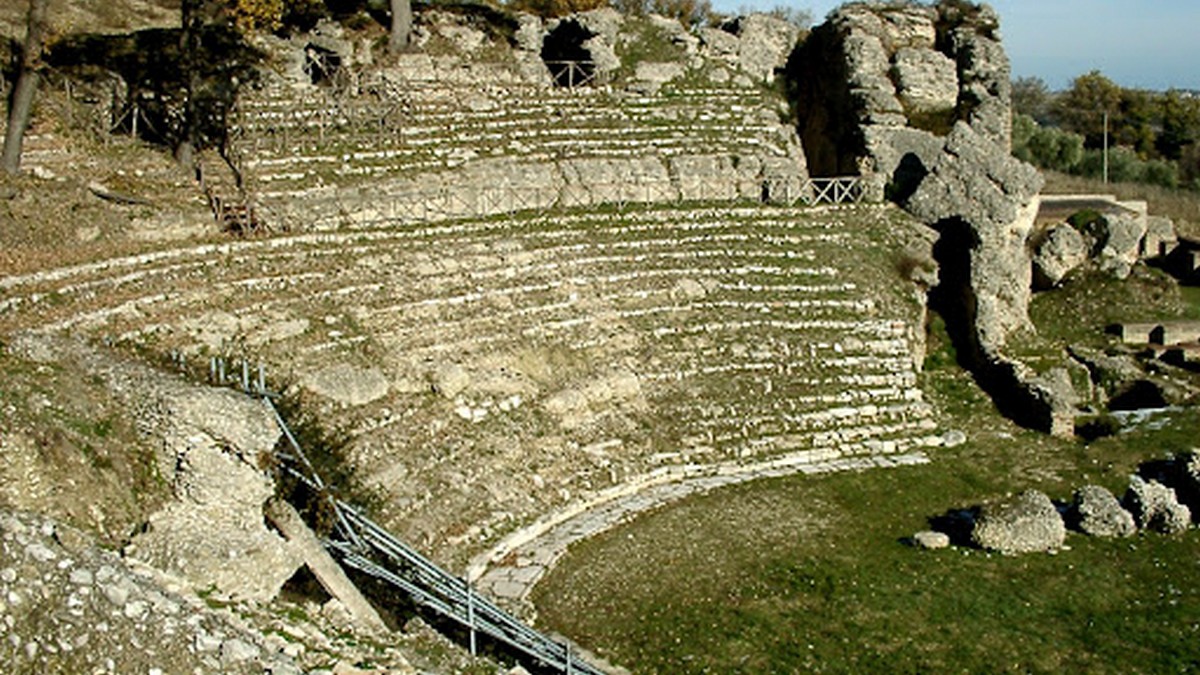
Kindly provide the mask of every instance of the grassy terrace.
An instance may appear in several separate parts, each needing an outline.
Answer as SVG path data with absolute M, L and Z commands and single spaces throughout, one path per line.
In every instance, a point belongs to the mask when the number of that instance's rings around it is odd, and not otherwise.
M 968 443 L 934 453 L 932 464 L 884 471 L 777 479 L 727 488 L 668 507 L 578 545 L 533 592 L 542 626 L 568 634 L 636 673 L 759 672 L 1184 672 L 1200 666 L 1200 531 L 1173 538 L 1148 533 L 1124 540 L 1094 540 L 1073 533 L 1059 554 L 1003 557 L 967 547 L 925 552 L 908 546 L 903 539 L 930 526 L 930 519 L 1015 491 L 1037 487 L 1057 500 L 1069 500 L 1075 487 L 1096 482 L 1120 494 L 1139 463 L 1196 448 L 1200 416 L 1195 407 L 1156 418 L 1158 422 L 1086 445 L 1020 430 L 999 416 L 975 383 L 952 366 L 953 358 L 935 338 L 921 383 L 942 427 L 966 430 Z M 1179 289 L 1154 272 L 1144 272 L 1125 283 L 1078 284 L 1038 297 L 1033 313 L 1047 345 L 1084 342 L 1103 345 L 1102 326 L 1136 309 L 1138 319 L 1195 315 L 1200 309 L 1194 289 Z

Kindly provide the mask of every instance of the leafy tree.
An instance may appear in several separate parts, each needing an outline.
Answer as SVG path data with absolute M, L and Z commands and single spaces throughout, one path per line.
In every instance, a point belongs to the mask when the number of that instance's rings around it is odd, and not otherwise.
M 1200 190 L 1200 143 L 1193 143 L 1183 147 L 1180 151 L 1180 156 L 1178 163 L 1181 183 L 1189 188 Z
M 1054 111 L 1065 129 L 1084 136 L 1086 146 L 1094 148 L 1103 146 L 1104 122 L 1105 112 L 1109 116 L 1110 126 L 1120 110 L 1122 95 L 1121 88 L 1098 71 L 1094 71 L 1075 78 L 1071 87 L 1059 98 Z
M 1037 77 L 1021 77 L 1012 82 L 1012 105 L 1014 114 L 1025 115 L 1040 124 L 1046 124 L 1053 120 L 1053 95 L 1045 81 Z
M 1161 120 L 1161 131 L 1156 140 L 1157 151 L 1164 157 L 1170 159 L 1181 159 L 1185 147 L 1195 144 L 1200 138 L 1200 99 L 1184 96 L 1177 90 L 1170 90 L 1161 96 L 1158 101 Z
M 248 32 L 263 30 L 274 31 L 281 27 L 285 11 L 284 0 L 233 0 L 231 11 L 234 22 L 241 31 Z
M 24 135 L 29 123 L 32 111 L 32 105 L 39 78 L 37 71 L 41 56 L 48 4 L 48 0 L 30 0 L 26 41 L 21 52 L 15 85 L 11 97 L 6 131 L 0 165 L 5 172 L 15 175 L 19 170 Z
M 715 15 L 710 0 L 650 0 L 649 9 L 656 14 L 678 20 L 685 26 L 693 26 L 711 22 Z
M 1040 126 L 1031 116 L 1018 114 L 1013 121 L 1013 155 L 1042 168 L 1070 173 L 1076 170 L 1084 157 L 1083 136 L 1052 127 Z
M 1130 147 L 1144 157 L 1151 157 L 1157 154 L 1155 147 L 1155 108 L 1153 96 L 1147 91 L 1121 88 L 1117 113 L 1109 120 L 1110 144 L 1120 145 Z

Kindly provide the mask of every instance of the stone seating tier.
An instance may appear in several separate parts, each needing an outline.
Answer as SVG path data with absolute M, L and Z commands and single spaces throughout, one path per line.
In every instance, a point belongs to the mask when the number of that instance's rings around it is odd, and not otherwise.
M 755 462 L 811 449 L 848 456 L 906 451 L 926 441 L 934 426 L 917 384 L 913 337 L 920 328 L 919 310 L 885 263 L 904 224 L 896 211 L 884 207 L 802 208 L 685 205 L 592 209 L 332 231 L 190 246 L 1 280 L 0 330 L 67 330 L 159 352 L 179 350 L 196 363 L 213 353 L 250 354 L 268 363 L 268 372 L 287 379 L 357 439 L 352 457 L 369 482 L 387 493 L 387 522 L 436 551 L 461 537 L 464 521 L 480 525 L 471 539 L 482 545 L 523 520 L 634 475 L 680 462 Z

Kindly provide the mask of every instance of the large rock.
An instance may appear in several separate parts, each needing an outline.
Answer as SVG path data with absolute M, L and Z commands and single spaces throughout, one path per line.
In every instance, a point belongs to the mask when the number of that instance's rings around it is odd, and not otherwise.
M 1098 249 L 1097 262 L 1101 270 L 1105 271 L 1120 279 L 1126 279 L 1140 258 L 1142 243 L 1147 231 L 1146 218 L 1131 214 L 1107 215 L 1099 223 L 1096 234 L 1098 239 Z
M 1047 495 L 1035 490 L 1029 490 L 1009 499 L 982 507 L 972 532 L 972 540 L 980 547 L 1006 554 L 1014 554 L 1056 550 L 1063 545 L 1066 532 L 1065 525 L 1059 513 Z
M 1085 263 L 1088 257 L 1088 246 L 1084 237 L 1073 227 L 1065 223 L 1049 227 L 1040 242 L 1035 247 L 1033 260 L 1034 284 L 1037 289 L 1049 289 L 1059 285 L 1068 274 Z
M 1173 222 L 1169 218 L 1158 216 L 1148 216 L 1146 220 L 1147 230 L 1142 247 L 1142 257 L 1148 259 L 1164 257 L 1171 253 L 1178 244 L 1178 237 Z
M 1127 537 L 1136 533 L 1137 529 L 1133 516 L 1123 508 L 1114 495 L 1105 488 L 1095 485 L 1088 485 L 1076 490 L 1071 510 L 1073 524 L 1081 532 L 1090 536 L 1109 537 Z
M 1123 499 L 1124 506 L 1132 513 L 1139 528 L 1167 534 L 1174 534 L 1184 531 L 1190 526 L 1191 514 L 1187 506 L 1179 503 L 1173 490 L 1155 481 L 1147 481 L 1139 476 L 1131 476 L 1129 487 Z

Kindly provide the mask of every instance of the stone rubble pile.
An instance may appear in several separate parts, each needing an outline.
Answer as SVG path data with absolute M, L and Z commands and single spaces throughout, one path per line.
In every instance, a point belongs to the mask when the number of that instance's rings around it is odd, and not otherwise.
M 228 612 L 213 610 L 188 589 L 164 587 L 152 573 L 137 571 L 115 554 L 93 547 L 83 533 L 35 516 L 0 510 L 0 649 L 8 672 L 113 673 L 172 673 L 199 672 L 295 674 L 303 671 L 280 645 L 236 622 Z
M 970 533 L 970 544 L 979 548 L 1008 555 L 1036 552 L 1056 552 L 1064 547 L 1067 531 L 1071 530 L 1090 536 L 1114 538 L 1131 537 L 1140 531 L 1171 535 L 1178 535 L 1192 528 L 1194 510 L 1200 502 L 1200 453 L 1192 450 L 1164 462 L 1148 463 L 1141 468 L 1142 474 L 1130 476 L 1128 489 L 1120 500 L 1103 486 L 1087 485 L 1076 490 L 1070 503 L 1058 505 L 1042 492 L 1030 490 L 989 503 L 965 512 L 961 523 Z M 950 532 L 925 531 L 915 534 L 912 541 L 915 546 L 927 549 L 943 548 L 951 543 Z

